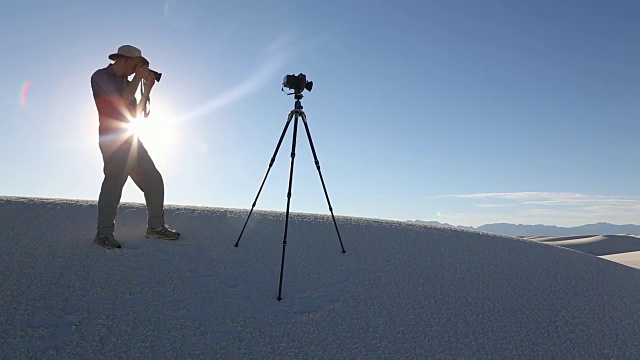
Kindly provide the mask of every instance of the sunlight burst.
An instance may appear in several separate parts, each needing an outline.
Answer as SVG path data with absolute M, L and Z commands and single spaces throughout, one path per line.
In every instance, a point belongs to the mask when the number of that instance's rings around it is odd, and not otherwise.
M 148 119 L 141 115 L 137 118 L 131 118 L 128 126 L 129 132 L 133 134 L 136 138 L 139 138 L 154 159 L 161 161 L 169 160 L 170 149 L 176 146 L 178 139 L 178 135 L 175 128 L 175 117 L 167 107 L 162 106 L 158 106 L 154 104 Z

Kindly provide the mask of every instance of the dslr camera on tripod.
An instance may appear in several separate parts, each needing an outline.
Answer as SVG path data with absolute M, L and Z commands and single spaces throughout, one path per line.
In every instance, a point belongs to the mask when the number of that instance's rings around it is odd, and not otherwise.
M 282 84 L 284 90 L 285 87 L 292 90 L 297 94 L 302 93 L 306 89 L 307 91 L 311 91 L 313 86 L 313 81 L 308 81 L 305 74 L 301 73 L 297 75 L 292 74 L 290 75 L 285 75 Z
M 247 226 L 250 217 L 254 210 L 258 200 L 285 136 L 291 122 L 294 122 L 288 187 L 284 234 L 282 245 L 282 252 L 278 293 L 277 301 L 282 300 L 282 290 L 285 256 L 285 251 L 287 243 L 287 239 L 291 199 L 292 195 L 293 175 L 298 127 L 298 122 L 301 117 L 307 137 L 324 192 L 325 196 L 338 238 L 342 252 L 346 254 L 338 227 L 325 183 L 310 132 L 308 122 L 301 103 L 303 96 L 302 94 L 304 90 L 311 91 L 314 83 L 308 80 L 305 74 L 301 73 L 297 75 L 286 75 L 283 80 L 281 90 L 286 93 L 285 87 L 294 91 L 286 95 L 294 95 L 295 100 L 294 109 L 290 111 L 287 120 L 258 191 L 238 238 L 234 246 L 238 247 L 243 234 Z

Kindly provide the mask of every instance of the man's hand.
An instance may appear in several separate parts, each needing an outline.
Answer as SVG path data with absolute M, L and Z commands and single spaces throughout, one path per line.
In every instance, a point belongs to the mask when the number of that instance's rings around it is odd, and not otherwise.
M 136 67 L 135 72 L 135 76 L 140 78 L 141 79 L 146 79 L 149 75 L 153 75 L 149 70 L 149 65 L 147 64 L 140 64 Z
M 156 77 L 155 74 L 150 71 L 149 71 L 147 76 L 144 78 L 146 86 L 148 86 L 150 87 L 154 85 L 156 81 Z
M 144 81 L 144 86 L 145 92 L 147 95 L 148 96 L 152 88 L 156 82 L 156 80 L 155 76 L 152 72 L 148 71 L 148 75 L 144 78 L 143 78 L 145 82 Z
M 155 76 L 149 69 L 149 64 L 139 64 L 135 70 L 135 77 L 137 77 L 141 80 L 144 80 L 144 92 L 143 96 L 149 96 L 150 91 L 156 81 Z

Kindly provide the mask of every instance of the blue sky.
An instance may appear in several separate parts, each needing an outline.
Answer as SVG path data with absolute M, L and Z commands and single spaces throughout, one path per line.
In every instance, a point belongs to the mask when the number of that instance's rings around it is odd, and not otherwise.
M 106 2 L 60 1 L 15 1 L 1 6 L 0 27 L 5 53 L 0 59 L 2 78 L 0 85 L 0 162 L 4 171 L 0 195 L 97 199 L 102 178 L 102 164 L 97 142 L 97 115 L 88 80 L 94 71 L 109 64 L 107 56 L 123 44 L 136 45 L 164 77 L 152 93 L 152 109 L 141 137 L 165 179 L 167 204 L 250 208 L 294 100 L 280 91 L 283 75 L 305 73 L 315 86 L 302 100 L 335 214 L 403 220 L 420 219 L 474 226 L 492 222 L 537 223 L 566 226 L 595 222 L 640 223 L 640 146 L 636 140 L 640 127 L 640 52 L 638 47 L 640 3 L 631 1 L 393 1 L 118 1 Z M 298 212 L 329 213 L 306 137 L 301 130 L 298 141 L 291 209 Z M 291 128 L 259 199 L 257 209 L 285 210 Z M 123 201 L 144 202 L 143 194 L 129 181 L 123 194 Z

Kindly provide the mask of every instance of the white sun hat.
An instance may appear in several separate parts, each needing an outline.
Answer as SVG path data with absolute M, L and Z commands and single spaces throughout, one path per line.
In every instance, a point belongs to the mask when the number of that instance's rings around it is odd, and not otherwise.
M 118 49 L 117 53 L 116 53 L 109 55 L 109 59 L 111 60 L 115 60 L 119 57 L 124 56 L 134 58 L 141 58 L 147 63 L 149 63 L 147 59 L 143 57 L 140 49 L 131 45 L 123 45 L 118 48 Z

